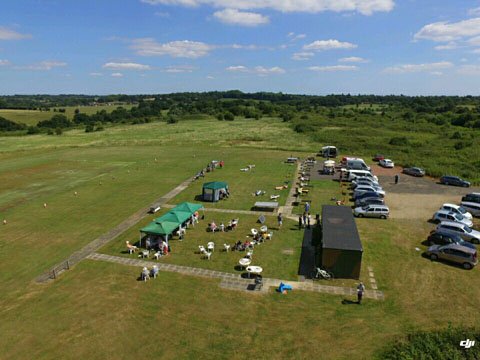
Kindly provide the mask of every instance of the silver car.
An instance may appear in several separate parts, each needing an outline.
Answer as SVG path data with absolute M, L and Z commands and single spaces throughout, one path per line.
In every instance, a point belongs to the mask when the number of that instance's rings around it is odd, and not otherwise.
M 448 203 L 444 203 L 446 204 L 443 204 L 440 210 L 447 210 L 451 212 L 457 213 L 470 220 L 472 219 L 472 214 L 466 209 L 462 206 L 457 205 Z
M 433 245 L 426 250 L 427 257 L 428 255 L 431 260 L 435 261 L 440 259 L 455 263 L 460 264 L 466 269 L 470 269 L 477 265 L 478 261 L 477 254 L 477 250 L 467 247 L 456 244 L 449 244 L 447 245 Z
M 458 213 L 451 212 L 447 210 L 438 210 L 434 215 L 432 219 L 433 221 L 437 223 L 441 223 L 443 221 L 448 221 L 461 223 L 469 227 L 473 227 L 473 222 L 469 219 Z
M 464 208 L 474 216 L 476 217 L 480 217 L 480 203 L 468 202 L 463 202 L 462 200 L 461 205 Z
M 390 216 L 389 209 L 386 205 L 366 205 L 362 207 L 358 207 L 354 209 L 354 215 L 357 217 L 368 217 L 386 219 Z
M 461 223 L 455 222 L 442 222 L 437 226 L 436 230 L 441 231 L 447 233 L 459 235 L 463 239 L 472 243 L 476 244 L 480 244 L 480 232 L 469 227 Z

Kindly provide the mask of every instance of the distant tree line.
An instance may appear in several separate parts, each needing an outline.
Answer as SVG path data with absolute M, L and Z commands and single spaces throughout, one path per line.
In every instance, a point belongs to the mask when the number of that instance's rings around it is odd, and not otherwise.
M 79 106 L 71 120 L 65 116 L 65 108 L 59 108 L 51 119 L 42 121 L 37 124 L 39 129 L 66 129 L 72 127 L 84 126 L 87 132 L 100 128 L 107 123 L 117 124 L 122 123 L 138 124 L 158 120 L 173 124 L 184 118 L 193 118 L 201 115 L 210 116 L 222 121 L 233 121 L 237 116 L 257 120 L 265 117 L 278 117 L 286 122 L 295 121 L 294 128 L 296 132 L 311 132 L 313 125 L 307 114 L 320 114 L 331 119 L 337 117 L 356 118 L 358 114 L 389 118 L 398 117 L 407 122 L 425 121 L 438 125 L 450 124 L 458 127 L 480 128 L 480 97 L 466 96 L 440 96 L 412 97 L 400 95 L 383 96 L 371 95 L 353 95 L 347 94 L 320 96 L 300 95 L 264 92 L 249 93 L 233 90 L 224 92 L 182 93 L 151 95 L 114 95 L 102 96 L 80 95 L 24 95 L 0 96 L 0 108 L 17 109 L 46 109 L 70 106 Z M 80 112 L 81 106 L 121 103 L 136 103 L 130 110 L 120 106 L 111 112 L 101 110 L 91 115 Z M 4 123 L 0 131 L 16 131 L 27 128 L 19 123 L 17 127 Z M 30 128 L 28 133 L 35 133 Z

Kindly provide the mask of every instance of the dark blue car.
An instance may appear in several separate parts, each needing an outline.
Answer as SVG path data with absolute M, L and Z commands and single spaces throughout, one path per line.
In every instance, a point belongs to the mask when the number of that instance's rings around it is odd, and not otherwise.
M 465 187 L 470 187 L 470 182 L 467 181 L 456 176 L 445 175 L 440 178 L 440 182 L 441 184 L 458 186 Z
M 474 249 L 476 249 L 475 245 L 469 242 L 463 240 L 460 236 L 439 231 L 434 230 L 430 234 L 427 240 L 429 245 L 445 245 L 453 243 Z
M 355 201 L 366 198 L 383 198 L 382 195 L 376 192 L 370 191 L 371 192 L 366 192 L 354 198 Z

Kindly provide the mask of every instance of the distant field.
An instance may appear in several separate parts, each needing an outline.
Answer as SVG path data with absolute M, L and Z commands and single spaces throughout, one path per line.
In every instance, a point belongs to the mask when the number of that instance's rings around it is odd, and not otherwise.
M 58 112 L 54 112 L 52 107 L 50 111 L 28 110 L 22 110 L 0 109 L 0 116 L 12 121 L 19 123 L 23 123 L 27 125 L 36 125 L 39 121 L 46 120 L 50 119 L 53 115 L 58 114 L 62 114 Z M 66 110 L 64 114 L 70 119 L 74 116 L 75 109 L 79 109 L 81 113 L 84 113 L 90 115 L 102 110 L 110 112 L 117 108 L 119 105 L 108 106 L 110 105 L 102 105 L 98 106 L 88 106 L 62 107 Z M 133 105 L 123 105 L 121 106 L 129 110 Z

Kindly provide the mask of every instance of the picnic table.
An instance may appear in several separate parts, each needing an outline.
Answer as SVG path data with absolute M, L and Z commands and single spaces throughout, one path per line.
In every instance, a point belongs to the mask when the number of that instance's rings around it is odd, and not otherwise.
M 242 258 L 239 260 L 239 264 L 243 267 L 241 268 L 244 268 L 250 265 L 252 260 L 248 258 Z
M 247 271 L 249 275 L 249 279 L 251 274 L 258 275 L 262 274 L 263 268 L 259 266 L 247 266 L 246 271 Z

